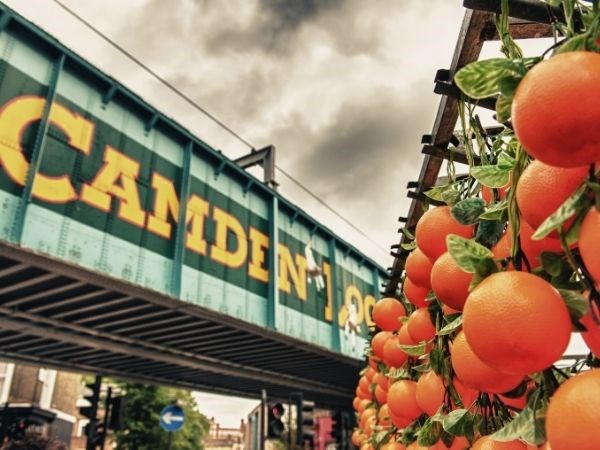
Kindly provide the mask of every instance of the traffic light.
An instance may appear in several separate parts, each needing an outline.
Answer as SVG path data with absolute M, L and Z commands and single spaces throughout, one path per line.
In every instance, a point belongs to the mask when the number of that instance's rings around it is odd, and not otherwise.
M 346 450 L 349 444 L 348 433 L 350 427 L 350 418 L 346 412 L 338 410 L 339 411 L 335 411 L 332 417 L 332 437 L 336 443 L 336 448 L 342 450 Z
M 300 395 L 300 400 L 298 410 L 298 423 L 297 428 L 299 437 L 298 442 L 302 447 L 306 442 L 311 448 L 314 445 L 315 433 L 314 402 L 305 400 Z
M 83 398 L 80 402 L 79 410 L 79 414 L 90 419 L 84 430 L 87 438 L 86 443 L 86 450 L 94 450 L 103 443 L 105 431 L 103 424 L 98 424 L 97 415 L 98 405 L 100 397 L 101 380 L 101 376 L 96 376 L 94 383 L 89 383 L 84 386 Z
M 122 395 L 121 396 L 117 396 L 111 399 L 110 418 L 108 424 L 108 428 L 115 431 L 119 430 L 123 427 L 124 423 L 125 410 L 127 401 L 127 397 Z
M 284 431 L 285 427 L 282 418 L 285 411 L 283 405 L 280 403 L 268 403 L 267 432 L 267 438 L 280 438 Z

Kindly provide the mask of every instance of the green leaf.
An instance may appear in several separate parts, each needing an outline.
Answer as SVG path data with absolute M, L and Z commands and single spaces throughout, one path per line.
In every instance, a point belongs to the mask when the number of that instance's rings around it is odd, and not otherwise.
M 404 249 L 408 251 L 411 251 L 417 248 L 417 246 L 416 241 L 412 241 L 407 243 L 402 243 L 401 246 Z
M 457 86 L 468 96 L 475 99 L 480 99 L 494 96 L 500 92 L 499 82 L 504 78 L 510 78 L 521 75 L 524 69 L 524 66 L 515 61 L 503 58 L 495 58 L 486 60 L 476 61 L 465 66 L 456 73 L 454 80 Z
M 578 291 L 562 289 L 559 289 L 559 293 L 565 302 L 570 315 L 571 319 L 573 323 L 577 323 L 584 315 L 588 313 L 589 309 L 589 301 L 580 293 Z
M 403 234 L 406 238 L 410 240 L 414 240 L 415 238 L 415 237 L 409 230 L 405 228 L 401 228 Z
M 508 203 L 509 202 L 505 199 L 497 203 L 491 205 L 485 212 L 481 214 L 479 218 L 482 220 L 500 221 L 500 220 L 504 221 L 504 217 L 507 213 Z
M 439 330 L 436 334 L 439 336 L 447 335 L 450 334 L 462 326 L 462 315 L 460 315 L 460 316 Z
M 575 51 L 581 51 L 586 50 L 587 44 L 587 34 L 582 34 L 573 37 L 568 40 L 554 51 L 554 55 L 562 53 L 570 52 Z
M 445 356 L 442 350 L 434 346 L 430 353 L 430 361 L 431 367 L 434 372 L 439 374 L 443 372 L 445 360 Z
M 405 369 L 401 368 L 389 372 L 388 374 L 388 378 L 396 380 L 401 379 L 410 379 L 411 377 L 410 373 Z
M 542 267 L 546 272 L 552 276 L 558 276 L 561 274 L 563 267 L 566 263 L 561 255 L 556 253 L 550 252 L 542 252 L 540 256 L 540 260 Z
M 539 445 L 545 441 L 544 420 L 543 410 L 537 410 L 535 420 L 533 410 L 528 405 L 522 412 L 517 415 L 514 419 L 501 429 L 495 433 L 491 435 L 491 439 L 502 442 L 511 441 L 517 439 L 524 440 L 530 444 Z
M 425 373 L 431 370 L 431 366 L 430 363 L 425 363 L 427 364 L 423 364 L 416 366 L 412 367 L 412 370 L 422 373 Z
M 515 167 L 516 159 L 512 156 L 505 152 L 503 152 L 499 155 L 498 159 L 497 166 L 502 169 L 505 170 L 511 170 Z
M 440 186 L 435 186 L 424 192 L 425 195 L 430 198 L 437 201 L 444 201 L 443 197 L 443 193 L 448 190 L 452 188 L 452 186 L 450 185 L 442 185 Z
M 508 99 L 512 101 L 512 97 L 513 97 L 518 85 L 523 77 L 516 77 L 507 77 L 501 78 L 498 82 L 498 88 L 502 98 Z
M 442 424 L 439 422 L 430 418 L 424 424 L 418 433 L 418 444 L 422 446 L 428 447 L 433 445 L 438 442 L 441 436 L 443 429 Z
M 509 96 L 501 95 L 496 99 L 495 109 L 496 113 L 496 119 L 500 124 L 506 123 L 510 119 L 511 115 L 511 111 L 513 99 L 513 95 Z
M 452 207 L 451 212 L 452 216 L 460 223 L 463 225 L 469 225 L 477 223 L 481 214 L 485 211 L 485 202 L 479 198 L 468 198 L 457 203 Z
M 491 221 L 489 220 L 483 220 L 478 224 L 475 240 L 479 243 L 487 247 L 491 247 L 497 243 L 502 235 L 504 228 L 504 222 L 496 220 Z
M 472 239 L 467 239 L 457 235 L 449 234 L 446 239 L 448 250 L 455 261 L 464 271 L 471 273 L 475 273 L 479 264 L 487 258 L 493 258 L 493 253 L 487 248 L 476 242 Z
M 490 275 L 494 273 L 498 272 L 498 268 L 493 258 L 489 257 L 480 261 L 476 266 L 476 270 L 469 286 L 469 291 L 471 291 L 482 281 Z
M 500 188 L 505 186 L 510 181 L 510 169 L 506 169 L 497 165 L 487 165 L 483 166 L 475 166 L 470 169 L 470 174 L 482 184 L 491 188 Z
M 414 356 L 415 357 L 420 356 L 426 353 L 425 349 L 426 351 L 427 342 L 423 341 L 422 342 L 416 345 L 399 345 L 402 351 L 403 351 L 410 356 Z
M 446 415 L 442 422 L 443 429 L 447 432 L 453 435 L 458 436 L 464 436 L 466 433 L 469 426 L 473 424 L 474 419 L 474 415 L 466 409 L 457 409 L 452 411 Z
M 457 190 L 453 189 L 445 190 L 442 194 L 442 201 L 446 203 L 447 205 L 452 206 L 460 200 L 460 194 Z
M 583 209 L 589 207 L 590 200 L 586 194 L 585 187 L 580 188 L 572 195 L 551 215 L 540 225 L 533 235 L 532 238 L 536 240 L 542 239 L 561 226 L 569 218 Z

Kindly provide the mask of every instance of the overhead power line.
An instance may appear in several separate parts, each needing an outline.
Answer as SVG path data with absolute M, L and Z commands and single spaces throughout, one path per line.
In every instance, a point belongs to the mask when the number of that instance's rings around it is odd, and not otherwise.
M 76 19 L 107 43 L 132 61 L 151 75 L 158 81 L 182 99 L 187 103 L 213 121 L 245 145 L 252 149 L 256 149 L 253 145 L 217 118 L 202 107 L 195 101 L 172 84 L 135 56 L 102 32 L 80 15 L 58 0 L 52 0 L 59 6 L 70 15 Z M 325 202 L 298 180 L 277 164 L 276 167 L 280 172 L 314 199 L 350 227 L 368 240 L 383 252 L 387 253 L 386 249 Z

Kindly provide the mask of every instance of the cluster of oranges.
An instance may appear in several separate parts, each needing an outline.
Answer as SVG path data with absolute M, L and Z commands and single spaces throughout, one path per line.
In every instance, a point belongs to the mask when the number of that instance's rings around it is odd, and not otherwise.
M 596 368 L 600 354 L 599 297 L 600 271 L 600 190 L 594 195 L 600 150 L 600 54 L 582 50 L 559 54 L 534 66 L 521 81 L 514 96 L 511 114 L 515 137 L 528 155 L 523 173 L 511 173 L 512 186 L 494 190 L 483 186 L 481 194 L 487 205 L 509 200 L 517 207 L 517 219 L 504 224 L 504 232 L 488 250 L 495 267 L 482 274 L 467 269 L 448 248 L 449 235 L 475 241 L 478 223 L 464 225 L 457 220 L 450 205 L 429 209 L 418 221 L 415 231 L 416 248 L 407 257 L 401 296 L 378 300 L 371 314 L 376 325 L 368 353 L 368 364 L 361 374 L 353 404 L 359 421 L 351 441 L 362 450 L 449 449 L 509 450 L 513 449 L 600 450 L 600 369 Z M 545 253 L 568 262 L 571 292 L 590 299 L 586 314 L 574 317 L 567 304 L 565 292 L 556 288 L 563 273 L 550 274 L 542 267 Z M 536 232 L 577 190 L 583 190 L 587 206 L 576 225 L 574 216 L 557 225 L 555 231 L 540 239 Z M 555 366 L 565 352 L 574 330 L 580 331 L 591 352 L 585 363 L 566 371 Z M 512 437 L 496 433 L 515 420 L 535 431 Z M 574 226 L 578 227 L 576 238 L 568 242 L 564 234 Z M 532 417 L 519 416 L 527 408 Z

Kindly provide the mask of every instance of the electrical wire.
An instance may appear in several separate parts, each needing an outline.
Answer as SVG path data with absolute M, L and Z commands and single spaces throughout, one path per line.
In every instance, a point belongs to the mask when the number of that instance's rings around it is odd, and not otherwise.
M 170 90 L 200 112 L 220 126 L 241 142 L 251 149 L 256 149 L 253 145 L 217 118 L 202 107 L 195 101 L 172 84 L 131 53 L 103 33 L 84 18 L 58 0 L 52 0 L 70 15 L 75 18 L 111 46 L 124 55 L 151 75 Z M 337 217 L 381 250 L 387 254 L 387 250 L 346 218 L 321 199 L 308 188 L 281 167 L 278 165 L 274 165 L 280 172 Z

